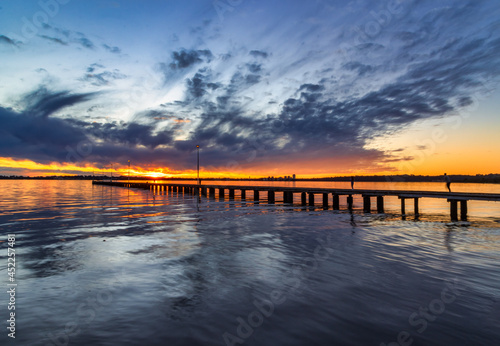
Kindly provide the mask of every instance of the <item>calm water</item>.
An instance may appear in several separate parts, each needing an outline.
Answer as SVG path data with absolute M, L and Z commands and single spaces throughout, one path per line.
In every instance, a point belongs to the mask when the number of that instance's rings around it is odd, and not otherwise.
M 421 200 L 422 218 L 403 221 L 398 214 L 399 201 L 387 202 L 388 215 L 366 215 L 357 210 L 352 214 L 327 210 L 240 201 L 196 200 L 193 196 L 154 194 L 148 191 L 97 186 L 85 181 L 0 181 L 0 239 L 2 243 L 0 274 L 4 293 L 0 294 L 0 315 L 7 320 L 7 234 L 16 234 L 16 341 L 7 338 L 6 321 L 0 339 L 2 344 L 39 345 L 335 345 L 499 345 L 500 338 L 500 203 L 470 203 L 470 222 L 450 223 L 446 201 L 425 199 Z M 500 192 L 497 185 L 453 185 L 455 191 Z M 395 189 L 444 189 L 440 184 L 392 184 Z M 388 188 L 383 184 L 356 183 L 359 188 Z

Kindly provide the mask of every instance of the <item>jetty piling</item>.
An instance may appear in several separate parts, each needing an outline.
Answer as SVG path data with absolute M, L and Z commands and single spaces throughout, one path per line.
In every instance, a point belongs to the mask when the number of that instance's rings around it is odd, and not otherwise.
M 384 213 L 384 201 L 383 196 L 379 195 L 378 197 L 377 195 L 377 213 L 381 213 L 380 214 Z

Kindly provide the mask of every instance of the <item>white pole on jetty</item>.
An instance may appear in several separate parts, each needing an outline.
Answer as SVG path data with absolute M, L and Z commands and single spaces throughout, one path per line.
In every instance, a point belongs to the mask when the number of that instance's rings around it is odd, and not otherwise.
M 196 144 L 197 152 L 197 184 L 200 185 L 199 172 L 199 147 L 201 146 L 197 145 Z

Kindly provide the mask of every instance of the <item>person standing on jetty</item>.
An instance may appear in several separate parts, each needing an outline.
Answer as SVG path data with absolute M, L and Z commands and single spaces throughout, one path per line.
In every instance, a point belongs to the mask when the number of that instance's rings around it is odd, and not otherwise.
M 351 176 L 351 189 L 355 188 L 354 187 L 354 176 Z
M 448 187 L 449 192 L 451 192 L 451 187 L 450 189 L 451 182 L 450 177 L 445 173 L 444 172 L 444 177 L 446 184 L 447 189 Z

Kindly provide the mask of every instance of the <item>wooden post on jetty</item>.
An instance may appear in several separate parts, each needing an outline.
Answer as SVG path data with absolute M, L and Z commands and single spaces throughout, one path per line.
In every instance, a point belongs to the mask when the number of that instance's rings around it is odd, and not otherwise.
M 368 195 L 363 195 L 363 209 L 365 213 L 370 213 L 371 211 L 371 197 Z
M 301 205 L 304 206 L 306 205 L 306 194 L 307 193 L 303 192 L 301 194 Z
M 333 200 L 332 204 L 333 208 L 333 210 L 339 210 L 340 208 L 340 200 L 339 195 L 334 193 L 333 195 L 332 193 Z
M 460 203 L 461 217 L 461 221 L 467 221 L 467 214 L 468 210 L 467 205 L 467 200 L 461 200 Z
M 291 191 L 284 191 L 283 194 L 284 203 L 294 204 L 293 203 L 293 192 Z
M 450 204 L 450 216 L 452 221 L 458 221 L 458 212 L 457 208 L 458 204 L 458 200 L 454 199 L 448 199 L 448 201 Z
M 260 190 L 254 190 L 254 201 L 258 201 L 260 200 L 259 191 Z
M 309 193 L 309 206 L 314 206 L 315 204 L 314 197 L 314 193 Z
M 384 213 L 384 203 L 383 196 L 377 196 L 377 213 Z
M 268 203 L 273 204 L 275 203 L 275 192 L 271 190 L 269 190 L 268 193 Z
M 353 199 L 352 195 L 348 195 L 347 199 L 348 209 L 349 210 L 351 210 L 352 212 L 353 208 Z
M 245 200 L 246 198 L 246 191 L 245 189 L 241 189 L 241 200 Z
M 328 207 L 328 193 L 323 193 L 323 208 L 327 209 Z

